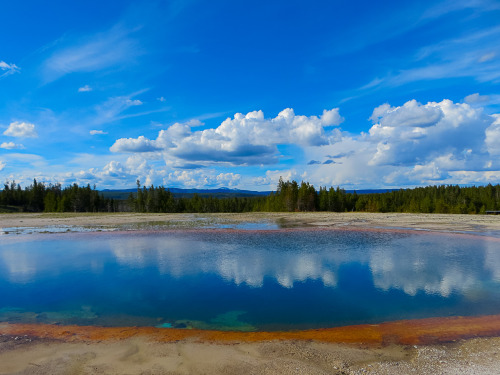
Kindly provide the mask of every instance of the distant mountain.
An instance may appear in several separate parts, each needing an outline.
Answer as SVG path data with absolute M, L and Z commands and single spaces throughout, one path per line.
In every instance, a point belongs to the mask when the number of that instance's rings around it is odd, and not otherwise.
M 347 194 L 348 193 L 352 193 L 355 191 L 358 195 L 371 194 L 377 194 L 390 192 L 395 191 L 401 190 L 399 189 L 359 189 L 361 190 L 345 190 Z
M 167 188 L 177 198 L 189 198 L 196 194 L 202 197 L 208 197 L 210 196 L 218 198 L 249 197 L 265 196 L 269 195 L 272 191 L 256 191 L 224 188 L 212 189 L 193 189 L 171 188 Z M 120 190 L 105 189 L 100 191 L 102 195 L 106 198 L 118 200 L 125 200 L 129 197 L 130 193 L 136 193 L 137 189 L 133 188 L 131 189 L 118 189 Z M 344 190 L 348 193 L 352 193 L 355 191 L 358 195 L 384 193 L 400 189 L 360 189 L 362 190 Z
M 247 197 L 266 196 L 270 194 L 270 191 L 257 191 L 234 189 L 225 188 L 211 189 L 192 189 L 172 188 L 168 188 L 169 191 L 174 194 L 175 197 L 180 198 L 189 198 L 196 194 L 202 197 L 208 197 L 210 196 L 218 198 Z M 126 189 L 114 190 L 106 189 L 100 191 L 103 197 L 118 200 L 124 200 L 128 198 L 131 193 L 136 193 L 138 189 L 135 188 L 131 189 Z

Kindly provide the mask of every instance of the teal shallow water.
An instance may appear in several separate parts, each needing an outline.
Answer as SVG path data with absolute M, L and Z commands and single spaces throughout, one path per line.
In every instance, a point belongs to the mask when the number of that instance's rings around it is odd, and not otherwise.
M 291 230 L 218 230 L 182 231 L 84 233 L 4 236 L 0 244 L 0 321 L 113 326 L 147 326 L 251 330 L 281 330 L 315 328 L 437 316 L 500 314 L 500 241 L 484 237 L 393 231 Z

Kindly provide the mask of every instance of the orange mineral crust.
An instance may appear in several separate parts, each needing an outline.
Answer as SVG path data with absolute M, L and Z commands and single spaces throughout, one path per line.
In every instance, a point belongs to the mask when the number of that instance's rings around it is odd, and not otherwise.
M 69 326 L 34 324 L 20 324 L 0 323 L 0 333 L 6 335 L 26 335 L 32 337 L 56 339 L 67 341 L 94 341 L 127 339 L 136 336 L 145 336 L 157 341 L 168 342 L 191 339 L 201 342 L 250 342 L 276 340 L 311 340 L 335 343 L 351 343 L 380 345 L 392 343 L 409 345 L 448 342 L 459 339 L 477 337 L 500 336 L 500 314 L 491 316 L 434 318 L 389 322 L 378 324 L 369 324 L 310 330 L 285 332 L 246 332 L 159 328 L 151 327 L 121 327 Z

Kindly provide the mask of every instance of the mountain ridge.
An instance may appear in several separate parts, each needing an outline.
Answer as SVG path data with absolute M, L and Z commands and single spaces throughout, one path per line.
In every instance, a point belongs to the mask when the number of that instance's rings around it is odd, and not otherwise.
M 236 197 L 240 198 L 245 197 L 252 197 L 267 196 L 273 191 L 259 191 L 227 188 L 225 187 L 221 188 L 209 189 L 183 188 L 177 188 L 174 187 L 165 189 L 169 191 L 177 198 L 188 198 L 196 194 L 203 197 L 231 198 Z M 99 191 L 104 197 L 108 198 L 124 200 L 127 199 L 130 193 L 136 193 L 138 188 L 131 188 L 129 189 L 104 189 Z M 352 193 L 356 190 L 356 193 L 361 195 L 365 194 L 382 193 L 398 190 L 400 189 L 358 189 L 360 190 L 351 189 L 349 190 L 345 190 L 346 193 Z

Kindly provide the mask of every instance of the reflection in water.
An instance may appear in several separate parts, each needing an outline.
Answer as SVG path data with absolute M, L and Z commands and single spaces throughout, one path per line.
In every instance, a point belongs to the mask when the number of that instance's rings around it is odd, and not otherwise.
M 498 240 L 481 237 L 450 236 L 422 233 L 361 232 L 347 231 L 251 231 L 243 232 L 213 230 L 209 231 L 179 231 L 152 233 L 113 233 L 37 236 L 21 236 L 7 239 L 0 244 L 0 320 L 67 322 L 82 324 L 125 325 L 195 326 L 203 328 L 266 329 L 308 328 L 416 317 L 500 313 L 500 248 Z
M 438 294 L 446 298 L 452 293 L 465 294 L 479 284 L 481 276 L 485 271 L 482 267 L 483 259 L 478 259 L 477 244 L 473 248 L 467 247 L 460 247 L 457 243 L 447 241 L 447 237 L 443 238 L 435 238 L 433 242 L 428 236 L 414 236 L 411 240 L 400 238 L 391 241 L 391 245 L 373 249 L 370 255 L 370 266 L 375 286 L 383 290 L 396 289 L 402 290 L 407 294 L 413 296 L 421 291 L 428 294 Z M 487 246 L 486 242 L 480 245 Z M 469 242 L 469 246 L 473 244 Z
M 109 240 L 108 245 L 119 263 L 132 268 L 156 267 L 161 274 L 167 274 L 177 277 L 203 273 L 220 275 L 223 279 L 236 285 L 245 284 L 252 287 L 262 287 L 266 277 L 274 279 L 280 285 L 287 288 L 291 288 L 295 282 L 309 280 L 321 280 L 325 286 L 336 286 L 336 278 L 331 266 L 338 261 L 335 253 L 329 254 L 325 252 L 304 253 L 296 250 L 284 251 L 267 246 L 264 237 L 262 246 L 258 246 L 243 239 L 237 242 L 218 242 L 216 238 L 205 239 L 179 238 L 169 238 L 167 242 L 162 238 L 146 238 L 140 237 L 125 241 Z
M 491 277 L 493 282 L 500 283 L 500 242 L 487 242 L 484 244 L 485 250 L 485 257 L 484 261 L 485 269 L 486 270 L 491 273 Z
M 30 257 L 28 253 L 22 251 L 9 250 L 1 252 L 1 256 L 6 269 L 8 278 L 15 283 L 25 283 L 34 277 L 36 271 L 37 263 L 34 257 Z

